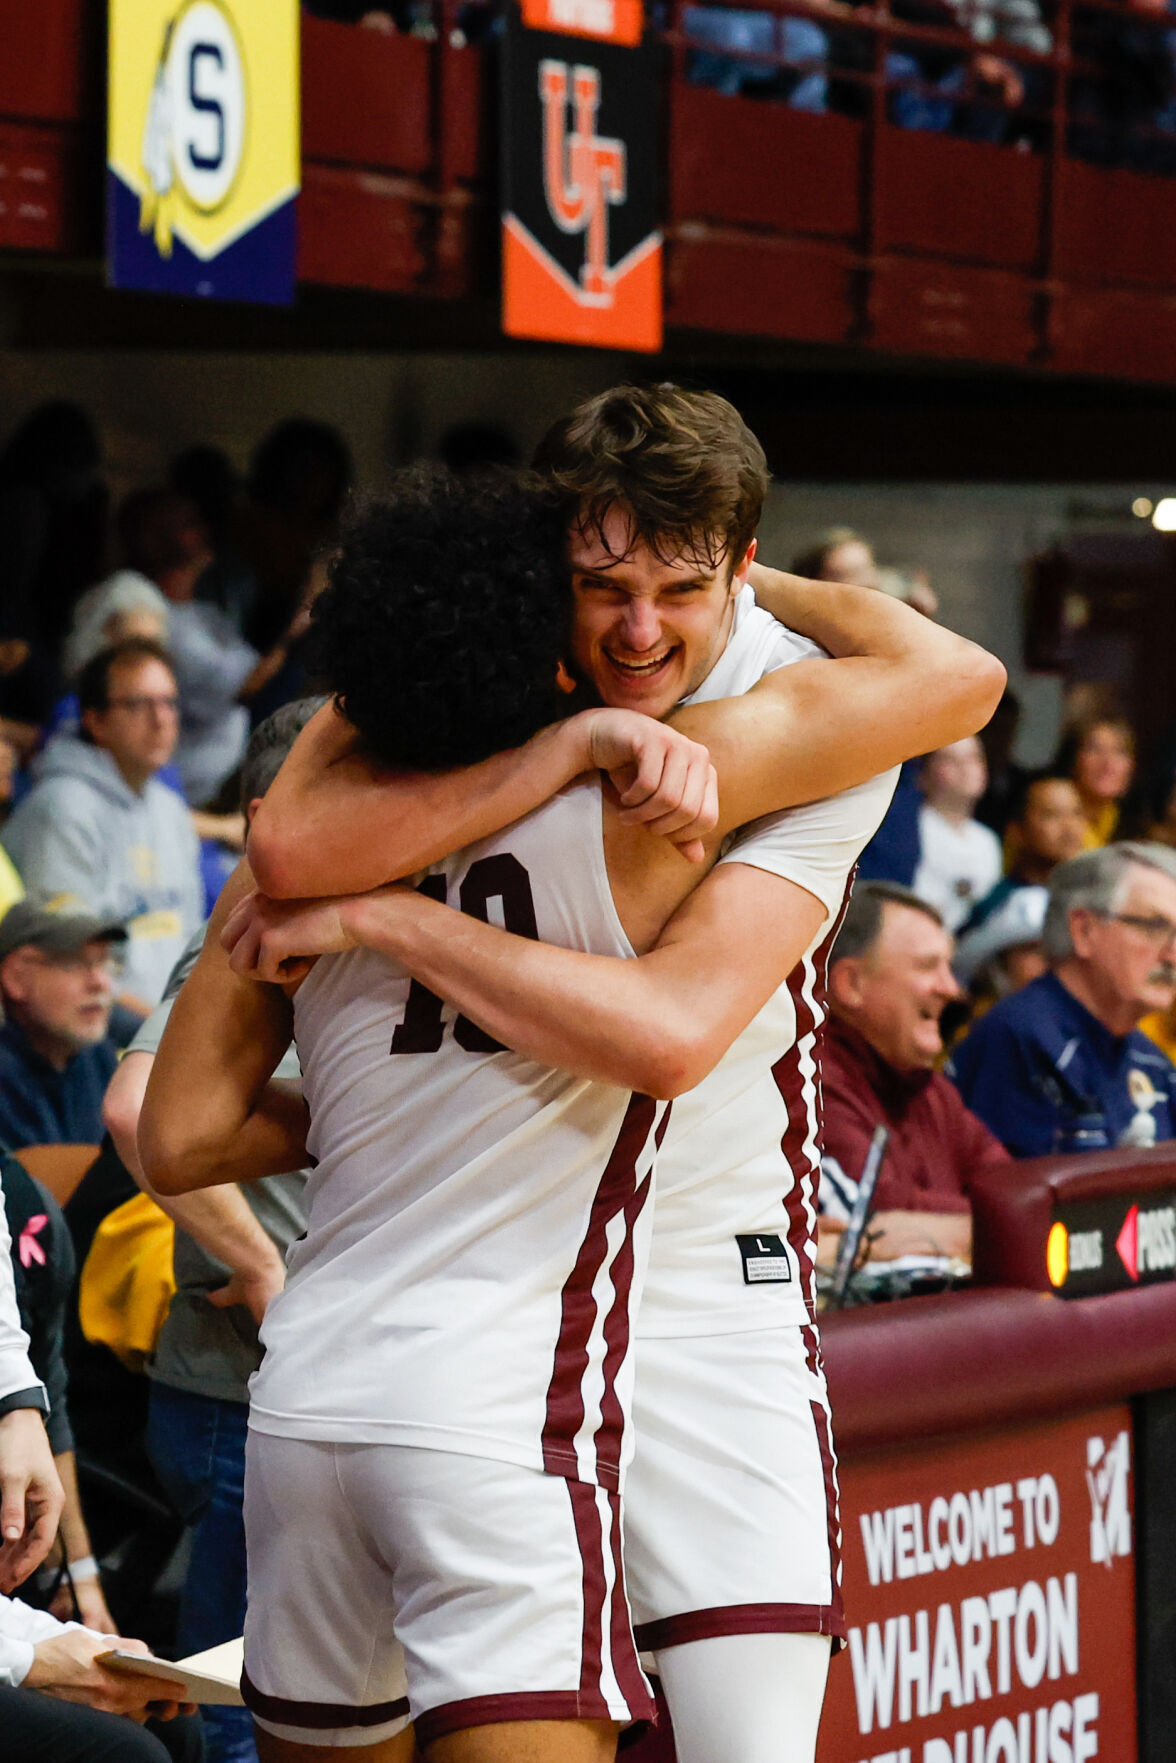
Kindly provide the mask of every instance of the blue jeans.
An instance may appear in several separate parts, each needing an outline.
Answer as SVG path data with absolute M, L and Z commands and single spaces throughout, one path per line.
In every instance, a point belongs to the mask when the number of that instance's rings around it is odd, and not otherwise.
M 146 1441 L 149 1457 L 164 1489 L 194 1533 L 191 1561 L 181 1600 L 177 1644 L 181 1656 L 200 1651 L 243 1633 L 246 1601 L 246 1559 L 243 1514 L 244 1463 L 248 1413 L 247 1405 L 201 1396 L 152 1383 Z M 257 1763 L 251 1716 L 245 1708 L 204 1708 L 208 1763 Z

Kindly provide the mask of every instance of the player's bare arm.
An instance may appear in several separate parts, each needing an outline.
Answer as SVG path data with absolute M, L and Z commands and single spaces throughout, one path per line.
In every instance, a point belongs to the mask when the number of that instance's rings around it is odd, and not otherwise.
M 438 774 L 396 773 L 366 755 L 351 724 L 332 703 L 320 710 L 302 732 L 255 817 L 250 830 L 250 858 L 260 886 L 275 899 L 368 888 L 423 869 L 455 849 L 485 838 L 537 807 L 586 770 L 600 768 L 615 779 L 626 803 L 658 818 L 660 833 L 680 841 L 691 861 L 702 855 L 694 840 L 714 822 L 714 784 L 705 753 L 634 712 L 608 709 L 585 711 L 541 731 L 521 748 L 507 750 L 472 766 Z
M 301 958 L 364 946 L 388 955 L 506 1046 L 537 1061 L 658 1097 L 677 1096 L 699 1084 L 801 958 L 821 924 L 826 908 L 811 894 L 791 881 L 744 864 L 725 864 L 690 894 L 645 953 L 635 960 L 589 955 L 520 938 L 397 885 L 355 896 L 317 902 L 246 902 L 237 920 L 246 941 L 233 960 L 260 964 L 260 971 L 273 977 L 300 970 Z
M 733 825 L 853 786 L 903 760 L 974 732 L 988 720 L 1005 684 L 1005 669 L 992 655 L 885 595 L 755 569 L 756 589 L 798 629 L 830 650 L 833 662 L 803 662 L 771 675 L 745 697 L 688 707 L 673 714 L 672 726 L 724 757 L 721 787 L 737 810 Z M 577 718 L 543 731 L 523 748 L 439 777 L 393 776 L 364 759 L 346 720 L 330 707 L 308 725 L 258 814 L 251 837 L 255 869 L 265 892 L 278 899 L 359 891 L 414 872 L 456 847 L 500 829 L 603 759 L 592 755 L 590 725 Z M 677 777 L 650 759 L 625 805 L 654 831 L 675 836 L 690 802 L 677 797 L 666 811 Z
M 156 1055 L 145 1050 L 125 1053 L 109 1084 L 103 1104 L 103 1121 L 123 1162 L 142 1190 L 212 1257 L 231 1270 L 226 1286 L 206 1293 L 209 1303 L 220 1308 L 242 1303 L 259 1324 L 270 1299 L 285 1283 L 284 1259 L 252 1210 L 239 1186 L 229 1184 L 182 1195 L 157 1195 L 143 1172 L 137 1149 L 138 1124 L 147 1085 Z
M 683 707 L 672 714 L 672 726 L 706 744 L 719 778 L 721 819 L 728 826 L 742 825 L 763 815 L 831 796 L 986 725 L 1008 677 L 1002 664 L 988 652 L 879 592 L 810 581 L 753 567 L 757 595 L 763 592 L 767 609 L 796 620 L 798 628 L 830 650 L 834 660 L 805 660 L 768 674 L 743 696 Z
M 306 1111 L 302 1099 L 269 1081 L 293 1036 L 292 1002 L 279 987 L 251 984 L 232 973 L 219 941 L 220 930 L 236 902 L 253 888 L 253 874 L 243 860 L 221 894 L 201 955 L 176 1000 L 148 1081 L 138 1128 L 138 1156 L 148 1183 L 161 1196 L 279 1173 L 306 1165 Z

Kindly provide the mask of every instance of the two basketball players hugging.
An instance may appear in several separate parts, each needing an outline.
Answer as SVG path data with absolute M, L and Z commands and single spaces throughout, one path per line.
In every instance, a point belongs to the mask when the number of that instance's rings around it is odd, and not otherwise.
M 353 521 L 315 611 L 321 669 L 334 699 L 307 727 L 264 805 L 157 1056 L 139 1134 L 150 1180 L 165 1193 L 290 1169 L 313 1157 L 309 1226 L 262 1326 L 266 1359 L 252 1386 L 246 1496 L 250 1587 L 245 1686 L 264 1763 L 346 1748 L 357 1763 L 398 1763 L 417 1746 L 436 1763 L 604 1763 L 624 1727 L 653 1713 L 639 1651 L 662 1677 L 681 1763 L 801 1763 L 813 1755 L 830 1649 L 842 1638 L 835 1459 L 812 1300 L 824 963 L 859 853 L 887 808 L 897 763 L 982 727 L 1001 693 L 1005 671 L 991 656 L 885 596 L 759 569 L 754 538 L 768 482 L 763 452 L 732 407 L 714 394 L 620 387 L 576 409 L 542 444 L 539 482 L 410 477 Z M 304 1073 L 301 1098 L 268 1082 L 293 1033 Z

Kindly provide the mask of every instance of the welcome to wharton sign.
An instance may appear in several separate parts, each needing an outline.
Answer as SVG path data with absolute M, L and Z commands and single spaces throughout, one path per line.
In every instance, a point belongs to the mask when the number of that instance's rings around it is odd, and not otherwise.
M 1130 1413 L 1124 1404 L 1067 1420 L 954 1443 L 889 1451 L 845 1465 L 842 1475 L 846 1605 L 850 1629 L 847 1656 L 831 1666 L 818 1763 L 1080 1763 L 1131 1758 L 1135 1753 L 1135 1594 Z

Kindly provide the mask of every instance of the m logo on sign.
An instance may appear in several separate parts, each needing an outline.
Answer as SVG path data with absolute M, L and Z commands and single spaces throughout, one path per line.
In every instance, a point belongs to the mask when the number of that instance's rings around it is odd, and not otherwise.
M 545 59 L 540 64 L 539 75 L 544 124 L 544 188 L 550 216 L 564 233 L 585 235 L 585 258 L 579 274 L 581 297 L 586 304 L 611 305 L 614 293 L 608 275 L 608 207 L 625 202 L 627 189 L 625 143 L 596 136 L 595 123 L 600 104 L 600 73 L 595 67 Z M 575 127 L 568 131 L 569 87 Z
M 1109 1447 L 1097 1436 L 1088 1438 L 1086 1478 L 1091 1499 L 1090 1549 L 1092 1562 L 1110 1567 L 1115 1557 L 1130 1556 L 1132 1543 L 1132 1523 L 1129 1505 L 1130 1441 L 1128 1432 L 1123 1429 Z

